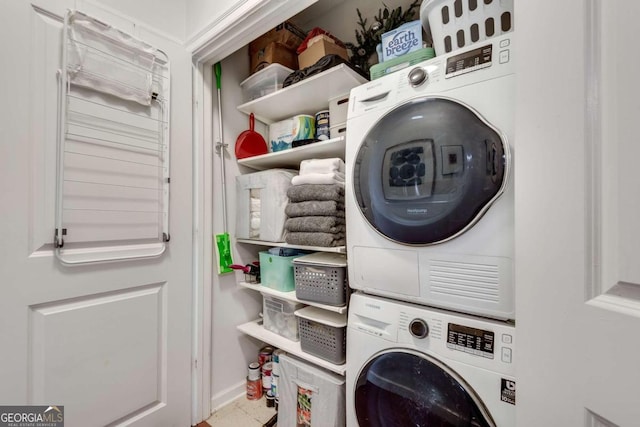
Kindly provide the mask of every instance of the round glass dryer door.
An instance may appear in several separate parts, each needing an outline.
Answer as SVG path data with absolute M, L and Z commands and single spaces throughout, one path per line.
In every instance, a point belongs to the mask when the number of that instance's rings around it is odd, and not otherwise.
M 358 376 L 354 392 L 355 410 L 359 427 L 496 427 L 494 422 L 481 401 L 464 381 L 446 366 L 423 354 L 398 351 L 391 351 L 377 356 L 367 363 Z
M 412 245 L 424 245 L 442 242 L 458 236 L 476 223 L 490 206 L 502 193 L 506 185 L 510 158 L 507 143 L 499 132 L 472 109 L 454 100 L 441 97 L 424 97 L 415 99 L 392 110 L 379 120 L 362 141 L 354 162 L 353 183 L 357 205 L 368 222 L 381 234 L 396 242 Z

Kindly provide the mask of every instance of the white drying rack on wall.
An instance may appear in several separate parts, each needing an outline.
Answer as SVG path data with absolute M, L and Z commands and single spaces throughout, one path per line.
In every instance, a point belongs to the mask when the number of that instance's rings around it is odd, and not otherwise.
M 65 15 L 62 52 L 62 66 L 59 72 L 56 209 L 54 245 L 57 258 L 65 264 L 71 265 L 156 257 L 162 255 L 169 240 L 169 146 L 170 66 L 168 58 L 163 52 L 100 21 L 77 11 L 70 11 Z

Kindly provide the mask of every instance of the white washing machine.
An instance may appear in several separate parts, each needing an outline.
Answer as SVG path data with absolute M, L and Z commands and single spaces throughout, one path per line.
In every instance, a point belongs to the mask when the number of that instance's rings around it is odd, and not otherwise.
M 347 336 L 347 427 L 435 426 L 446 427 L 513 427 L 515 423 L 516 386 L 513 363 L 515 339 L 515 328 L 511 323 L 455 313 L 363 294 L 357 293 L 352 295 L 350 303 Z
M 512 169 L 515 82 L 512 33 L 403 69 L 354 89 L 350 93 L 346 149 L 346 207 L 350 286 L 368 293 L 502 319 L 513 319 L 515 315 L 513 278 L 514 230 L 514 196 Z

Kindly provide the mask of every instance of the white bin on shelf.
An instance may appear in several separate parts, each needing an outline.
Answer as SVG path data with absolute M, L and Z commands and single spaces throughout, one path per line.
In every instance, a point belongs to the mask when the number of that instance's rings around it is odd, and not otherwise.
M 307 363 L 287 354 L 279 357 L 280 376 L 278 382 L 279 402 L 277 427 L 295 427 L 301 425 L 315 427 L 322 427 L 326 426 L 339 427 L 345 426 L 345 378 L 328 372 L 314 365 Z
M 273 242 L 284 242 L 284 224 L 286 217 L 284 210 L 288 202 L 287 191 L 290 186 L 292 177 L 296 175 L 298 171 L 282 169 L 273 169 L 264 171 L 236 176 L 236 238 L 257 240 Z

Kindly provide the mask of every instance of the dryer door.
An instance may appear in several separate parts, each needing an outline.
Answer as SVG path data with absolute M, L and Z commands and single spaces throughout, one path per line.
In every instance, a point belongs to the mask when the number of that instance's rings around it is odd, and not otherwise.
M 407 351 L 390 351 L 377 356 L 367 363 L 358 376 L 355 387 L 355 410 L 359 426 L 364 427 L 414 426 L 421 427 L 435 426 L 444 427 L 496 427 L 494 422 L 478 396 L 458 375 L 443 364 L 426 355 Z
M 382 117 L 364 138 L 356 155 L 353 172 L 353 184 L 357 205 L 368 222 L 384 236 L 399 243 L 414 245 L 424 245 L 442 242 L 458 236 L 475 224 L 506 187 L 510 158 L 506 138 L 473 109 L 455 100 L 442 97 L 421 97 L 399 106 Z

